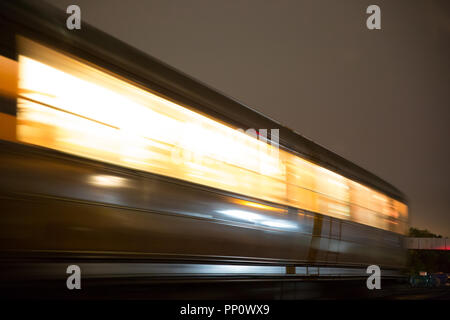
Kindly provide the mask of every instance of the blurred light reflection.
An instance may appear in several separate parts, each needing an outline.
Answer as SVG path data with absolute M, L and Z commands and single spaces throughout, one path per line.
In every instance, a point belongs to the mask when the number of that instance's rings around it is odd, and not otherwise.
M 89 183 L 93 185 L 104 187 L 123 187 L 127 186 L 127 179 L 125 179 L 120 177 L 108 175 L 94 175 L 89 178 Z
M 285 220 L 277 219 L 270 218 L 270 216 L 262 215 L 247 211 L 243 210 L 223 210 L 218 212 L 240 220 L 243 220 L 257 224 L 278 229 L 293 230 L 299 228 L 296 224 Z

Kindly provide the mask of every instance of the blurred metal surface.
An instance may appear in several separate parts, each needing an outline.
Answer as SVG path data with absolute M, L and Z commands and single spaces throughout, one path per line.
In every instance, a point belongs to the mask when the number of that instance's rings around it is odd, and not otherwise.
M 291 278 L 323 279 L 364 278 L 368 276 L 365 268 L 319 267 L 295 267 L 295 273 L 286 273 L 286 268 L 282 266 L 233 264 L 180 263 L 161 263 L 105 262 L 84 262 L 77 264 L 80 268 L 82 279 L 95 279 L 132 278 L 136 277 L 159 280 L 164 279 L 193 279 L 222 278 L 226 279 L 247 277 L 260 278 Z M 38 279 L 42 282 L 53 280 L 63 281 L 67 276 L 66 271 L 70 261 L 51 262 L 7 263 L 8 268 L 1 267 L 2 274 L 0 278 L 3 284 L 11 282 L 34 280 Z M 383 280 L 392 277 L 401 277 L 401 272 L 393 270 L 382 270 Z
M 286 213 L 247 207 L 235 201 L 236 196 L 171 179 L 70 156 L 57 152 L 1 141 L 0 168 L 0 209 L 2 216 L 0 227 L 0 248 L 2 252 L 14 255 L 45 253 L 50 257 L 67 253 L 82 259 L 89 257 L 123 257 L 139 259 L 154 259 L 253 262 L 286 265 L 292 264 L 358 266 L 377 264 L 384 268 L 400 268 L 404 265 L 405 252 L 402 245 L 403 237 L 397 234 L 308 212 L 300 216 L 297 211 L 286 207 Z M 272 227 L 222 214 L 223 210 L 246 210 L 277 221 L 282 221 L 298 227 L 294 229 L 286 229 L 277 225 Z M 101 175 L 113 176 L 128 182 L 125 186 L 116 188 L 91 184 L 91 177 Z

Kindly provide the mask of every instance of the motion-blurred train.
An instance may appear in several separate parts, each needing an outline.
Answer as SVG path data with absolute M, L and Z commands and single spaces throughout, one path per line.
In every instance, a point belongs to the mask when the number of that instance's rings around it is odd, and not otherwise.
M 45 266 L 47 273 L 59 263 L 83 264 L 91 275 L 141 274 L 254 275 L 352 275 L 372 264 L 379 265 L 384 272 L 395 272 L 405 266 L 403 238 L 408 226 L 408 210 L 406 196 L 385 181 L 276 122 L 83 22 L 81 30 L 68 30 L 66 26 L 67 13 L 28 0 L 0 3 L 0 258 L 25 268 L 26 263 Z M 10 277 L 21 270 L 9 269 Z

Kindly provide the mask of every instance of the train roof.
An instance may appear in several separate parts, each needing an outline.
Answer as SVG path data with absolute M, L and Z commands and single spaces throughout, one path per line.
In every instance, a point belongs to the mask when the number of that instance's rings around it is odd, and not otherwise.
M 15 48 L 11 48 L 7 40 L 9 34 L 19 33 L 30 38 L 83 59 L 153 91 L 169 99 L 196 111 L 213 117 L 236 127 L 245 129 L 250 128 L 279 128 L 279 142 L 283 148 L 319 165 L 360 183 L 377 190 L 399 201 L 407 202 L 406 196 L 395 187 L 372 173 L 290 129 L 228 96 L 212 88 L 147 54 L 83 22 L 80 30 L 67 30 L 66 25 L 66 20 L 68 16 L 65 12 L 41 2 L 19 0 L 12 2 L 4 2 L 0 4 L 1 23 L 0 49 L 3 54 L 15 55 Z

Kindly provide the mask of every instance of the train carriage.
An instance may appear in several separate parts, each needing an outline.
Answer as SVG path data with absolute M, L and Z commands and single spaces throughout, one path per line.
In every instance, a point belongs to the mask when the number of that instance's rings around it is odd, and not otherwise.
M 51 264 L 62 260 L 89 265 L 94 276 L 102 273 L 95 266 L 99 263 L 108 264 L 109 274 L 162 274 L 307 275 L 311 272 L 324 275 L 352 275 L 374 263 L 388 272 L 403 269 L 405 261 L 403 238 L 408 226 L 407 199 L 399 190 L 376 176 L 280 124 L 151 57 L 84 23 L 81 30 L 67 30 L 65 22 L 67 15 L 51 7 L 43 7 L 30 1 L 2 2 L 0 14 L 0 67 L 1 73 L 0 128 L 0 253 L 4 260 Z M 258 135 L 246 134 L 252 130 Z

